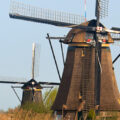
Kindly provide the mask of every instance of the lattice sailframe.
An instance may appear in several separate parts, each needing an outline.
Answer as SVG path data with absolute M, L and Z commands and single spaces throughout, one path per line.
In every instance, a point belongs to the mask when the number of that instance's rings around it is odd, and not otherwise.
M 98 0 L 98 2 L 96 4 L 96 11 L 95 13 L 96 17 L 98 13 L 101 19 L 106 17 L 107 15 L 108 17 L 108 10 L 109 0 Z M 99 7 L 99 14 L 97 8 L 97 7 Z
M 39 8 L 24 4 L 20 2 L 11 1 L 13 2 L 11 2 L 10 13 L 10 17 L 21 19 L 37 22 L 39 22 L 51 24 L 58 25 L 58 26 L 67 25 L 79 24 L 85 21 L 85 20 L 84 16 L 82 16 L 74 14 L 69 13 L 61 12 L 56 11 L 47 9 Z

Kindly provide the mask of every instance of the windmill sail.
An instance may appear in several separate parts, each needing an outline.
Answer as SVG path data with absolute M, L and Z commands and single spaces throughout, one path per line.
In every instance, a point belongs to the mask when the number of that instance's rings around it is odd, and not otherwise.
M 27 82 L 27 79 L 23 78 L 11 77 L 0 76 L 0 83 L 4 83 L 13 84 L 23 84 Z
M 32 48 L 32 79 L 34 79 L 34 71 L 35 59 L 35 43 L 33 43 Z
M 109 0 L 97 0 L 96 3 L 96 9 L 95 14 L 96 18 L 99 13 L 100 18 L 104 18 L 104 17 L 108 16 L 108 8 Z M 100 8 L 98 8 L 98 7 L 99 7 Z M 99 12 L 98 10 L 99 9 Z
M 23 4 L 23 3 L 12 1 L 11 3 L 10 12 L 9 14 L 11 18 L 19 19 L 35 22 L 50 24 L 58 26 L 62 26 L 73 25 L 79 24 L 85 21 L 85 18 L 82 16 L 69 13 L 59 12 L 47 9 L 44 9 L 35 7 L 28 5 Z
M 32 76 L 34 76 L 34 78 L 38 77 L 39 76 L 39 72 L 40 58 L 40 45 L 38 44 L 33 43 L 33 64 L 32 62 L 33 66 L 32 64 L 33 67 L 32 72 Z
M 33 43 L 32 48 L 32 79 L 33 79 L 38 76 L 39 76 L 39 70 L 40 56 L 40 45 L 38 44 Z
M 120 40 L 120 34 L 112 33 L 111 32 L 111 36 L 113 40 L 118 41 Z

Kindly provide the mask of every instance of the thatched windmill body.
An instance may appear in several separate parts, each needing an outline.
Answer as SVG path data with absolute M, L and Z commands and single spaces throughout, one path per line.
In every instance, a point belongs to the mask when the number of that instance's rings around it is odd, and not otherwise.
M 18 19 L 21 19 L 36 22 L 40 22 L 54 25 L 58 26 L 62 26 L 72 28 L 68 34 L 67 37 L 50 37 L 48 33 L 47 39 L 60 39 L 60 42 L 67 44 L 68 44 L 68 49 L 67 56 L 62 77 L 61 82 L 56 99 L 53 105 L 52 109 L 58 113 L 56 114 L 63 115 L 64 120 L 65 119 L 75 120 L 77 115 L 79 114 L 77 113 L 82 114 L 81 112 L 83 112 L 83 116 L 92 109 L 96 110 L 97 111 L 120 111 L 120 98 L 115 77 L 114 72 L 112 65 L 112 61 L 111 54 L 109 46 L 109 44 L 114 42 L 114 41 L 109 33 L 120 34 L 120 32 L 118 28 L 114 28 L 110 30 L 100 23 L 100 17 L 102 17 L 105 15 L 106 11 L 103 14 L 102 8 L 102 6 L 104 11 L 108 2 L 107 0 L 103 1 L 104 0 L 96 0 L 96 20 L 93 20 L 77 25 L 77 23 L 67 22 L 63 19 L 62 21 L 49 18 L 50 17 L 44 18 L 41 14 L 37 17 L 33 15 L 33 16 L 26 15 L 19 12 L 14 11 L 14 10 L 10 13 L 10 17 Z M 119 56 L 117 56 L 115 60 L 116 61 L 117 60 Z M 76 21 L 76 19 L 73 20 Z

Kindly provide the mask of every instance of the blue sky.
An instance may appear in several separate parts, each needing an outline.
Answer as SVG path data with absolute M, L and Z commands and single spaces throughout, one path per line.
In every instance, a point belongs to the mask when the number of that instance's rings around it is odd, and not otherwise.
M 40 76 L 36 79 L 39 81 L 48 81 L 59 82 L 58 76 L 56 70 L 50 49 L 48 41 L 46 39 L 46 33 L 50 33 L 50 35 L 55 36 L 61 36 L 66 35 L 69 30 L 68 28 L 62 28 L 44 24 L 36 23 L 34 23 L 26 21 L 11 19 L 9 18 L 10 0 L 2 0 L 0 3 L 0 57 L 0 77 L 4 76 L 9 79 L 10 77 L 19 78 L 27 78 L 28 80 L 31 78 L 32 56 L 32 43 L 35 42 L 40 43 L 41 47 L 40 56 Z M 54 10 L 73 13 L 81 15 L 84 15 L 84 0 L 15 0 L 21 2 L 42 8 L 48 8 Z M 13 92 L 11 88 L 11 85 L 8 85 L 0 84 L 0 109 L 5 110 L 9 108 L 13 108 L 18 105 L 19 105 L 19 102 Z M 101 21 L 109 28 L 112 26 L 120 26 L 120 18 L 119 13 L 120 9 L 119 7 L 120 1 L 116 1 L 110 0 L 109 7 L 109 16 Z M 94 17 L 95 4 L 95 0 L 87 0 L 87 19 L 89 20 L 96 17 Z M 58 42 L 53 43 L 59 66 L 62 75 L 63 66 L 60 50 L 60 46 Z M 17 91 L 19 94 L 21 98 L 22 95 L 22 90 L 18 89 Z M 64 48 L 66 52 L 67 46 L 64 47 Z

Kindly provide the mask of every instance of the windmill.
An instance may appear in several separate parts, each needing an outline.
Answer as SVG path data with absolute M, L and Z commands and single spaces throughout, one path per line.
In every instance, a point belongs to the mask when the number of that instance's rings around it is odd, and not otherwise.
M 120 37 L 112 38 L 111 33 L 116 35 L 120 33 L 120 29 L 115 27 L 108 29 L 100 22 L 100 18 L 106 17 L 107 13 L 108 5 L 109 0 L 96 0 L 96 9 L 95 13 L 96 19 L 85 22 L 81 24 L 75 21 L 82 19 L 79 17 L 78 19 L 76 15 L 70 15 L 69 19 L 66 20 L 67 16 L 60 14 L 62 13 L 57 13 L 46 10 L 40 10 L 40 11 L 35 8 L 34 9 L 27 6 L 22 7 L 23 5 L 17 3 L 13 4 L 12 9 L 9 15 L 12 18 L 26 20 L 34 22 L 37 22 L 49 24 L 57 26 L 72 28 L 66 37 L 50 37 L 48 33 L 46 38 L 50 41 L 52 39 L 58 39 L 61 43 L 68 44 L 68 48 L 67 57 L 65 64 L 60 86 L 58 92 L 56 99 L 53 105 L 52 109 L 57 112 L 58 115 L 62 115 L 62 117 L 66 120 L 69 118 L 71 120 L 75 120 L 77 116 L 81 116 L 85 119 L 90 109 L 94 109 L 98 112 L 105 111 L 103 112 L 112 111 L 120 111 L 120 98 L 115 77 L 114 72 L 112 68 L 113 64 L 112 65 L 111 53 L 109 48 L 109 44 L 114 42 L 116 40 L 120 40 Z M 120 55 L 118 55 L 113 62 L 114 63 L 118 59 Z M 58 15 L 60 19 L 55 19 Z M 53 56 L 54 56 L 54 52 L 52 50 Z M 30 14 L 31 12 L 32 10 L 32 14 Z M 51 45 L 51 51 L 52 47 Z
M 11 80 L 5 80 L 4 78 L 0 78 L 4 80 L 0 81 L 0 83 L 9 84 L 15 84 L 22 85 L 22 87 L 20 86 L 21 87 L 17 86 L 12 86 L 13 89 L 17 97 L 21 104 L 22 105 L 24 105 L 26 103 L 30 103 L 32 102 L 37 103 L 41 103 L 43 102 L 42 98 L 42 94 L 41 90 L 44 88 L 51 88 L 52 90 L 54 84 L 55 85 L 59 85 L 59 83 L 45 82 L 37 82 L 35 79 L 35 77 L 37 77 L 39 73 L 38 67 L 40 66 L 38 66 L 39 60 L 39 54 L 40 52 L 39 45 L 38 45 L 34 43 L 33 42 L 32 49 L 32 76 L 31 74 L 32 78 L 29 81 L 25 82 L 26 81 L 22 82 L 19 80 L 20 81 L 15 80 L 17 81 L 12 81 L 12 78 L 9 79 Z M 23 92 L 22 99 L 21 101 L 16 91 L 15 92 L 15 88 L 19 88 L 23 89 Z

